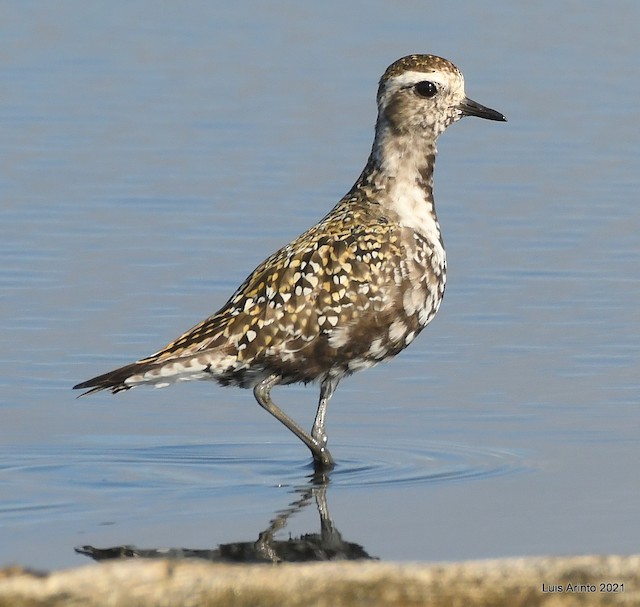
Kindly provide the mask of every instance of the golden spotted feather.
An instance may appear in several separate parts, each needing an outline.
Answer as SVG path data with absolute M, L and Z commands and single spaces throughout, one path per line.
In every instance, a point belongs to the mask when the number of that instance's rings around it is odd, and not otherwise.
M 439 303 L 439 294 L 434 292 L 432 298 L 417 293 L 403 296 L 403 292 L 438 284 L 442 267 L 425 274 L 425 259 L 431 251 L 426 243 L 414 238 L 416 254 L 409 255 L 405 230 L 380 214 L 377 206 L 353 197 L 346 197 L 325 219 L 263 262 L 245 281 L 222 308 L 158 352 L 122 369 L 125 382 L 113 386 L 114 372 L 108 374 L 113 392 L 141 383 L 168 383 L 172 375 L 181 375 L 183 379 L 200 379 L 209 374 L 220 383 L 248 387 L 274 372 L 283 377 L 282 383 L 307 382 L 330 375 L 341 376 L 371 365 L 403 349 L 436 312 L 436 302 L 426 313 L 419 304 L 430 299 Z M 406 300 L 416 300 L 419 305 L 406 307 Z M 417 274 L 423 274 L 422 284 L 414 282 Z

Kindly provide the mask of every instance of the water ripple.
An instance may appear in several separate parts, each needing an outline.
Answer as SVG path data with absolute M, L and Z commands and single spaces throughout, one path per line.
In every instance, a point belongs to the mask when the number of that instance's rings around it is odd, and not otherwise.
M 175 490 L 203 491 L 220 490 L 231 492 L 257 486 L 299 486 L 308 482 L 313 472 L 307 453 L 296 444 L 217 443 L 138 446 L 123 445 L 121 436 L 110 445 L 86 446 L 73 449 L 54 446 L 35 448 L 17 453 L 3 453 L 0 477 L 4 483 L 16 483 L 23 486 L 48 486 L 52 494 L 65 495 L 68 490 L 134 491 Z M 444 442 L 426 441 L 420 445 L 413 444 L 391 447 L 382 444 L 351 446 L 336 444 L 334 450 L 338 465 L 329 475 L 330 486 L 357 487 L 375 487 L 470 481 L 522 471 L 527 468 L 521 454 L 493 447 L 478 447 Z
M 407 445 L 391 448 L 387 446 L 367 446 L 358 448 L 358 459 L 347 457 L 331 476 L 332 484 L 355 486 L 389 486 L 452 482 L 479 479 L 522 471 L 526 468 L 522 456 L 512 451 L 490 447 L 478 447 L 444 442 L 428 441 L 421 445 Z

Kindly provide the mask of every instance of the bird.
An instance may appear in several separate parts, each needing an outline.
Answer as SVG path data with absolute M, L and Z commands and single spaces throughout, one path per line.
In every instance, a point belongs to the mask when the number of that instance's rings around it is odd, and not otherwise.
M 379 80 L 376 99 L 378 111 L 372 148 L 366 164 L 355 184 L 324 218 L 267 258 L 244 281 L 219 310 L 152 355 L 75 385 L 73 389 L 88 389 L 82 396 L 106 389 L 115 394 L 144 384 L 162 387 L 184 380 L 212 380 L 221 385 L 251 388 L 257 402 L 302 441 L 311 452 L 315 470 L 330 470 L 336 463 L 329 450 L 326 423 L 327 406 L 342 378 L 390 359 L 405 349 L 432 320 L 443 301 L 447 270 L 446 255 L 433 197 L 433 178 L 437 139 L 448 126 L 468 115 L 506 123 L 506 116 L 466 97 L 462 72 L 449 60 L 430 54 L 412 54 L 393 61 Z M 319 383 L 319 401 L 310 433 L 273 402 L 271 391 L 276 385 Z

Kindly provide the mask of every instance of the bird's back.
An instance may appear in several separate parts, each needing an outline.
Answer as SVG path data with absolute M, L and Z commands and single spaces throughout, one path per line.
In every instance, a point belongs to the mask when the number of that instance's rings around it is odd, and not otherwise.
M 434 245 L 411 228 L 399 225 L 379 203 L 368 199 L 369 189 L 358 183 L 324 219 L 269 257 L 252 272 L 221 309 L 151 356 L 98 378 L 91 387 L 116 391 L 144 383 L 163 385 L 188 379 L 212 379 L 224 385 L 252 386 L 273 373 L 280 375 L 283 383 L 320 381 L 329 376 L 340 377 L 371 366 L 396 354 L 410 343 L 437 311 L 444 288 L 442 268 L 433 266 L 431 261 Z

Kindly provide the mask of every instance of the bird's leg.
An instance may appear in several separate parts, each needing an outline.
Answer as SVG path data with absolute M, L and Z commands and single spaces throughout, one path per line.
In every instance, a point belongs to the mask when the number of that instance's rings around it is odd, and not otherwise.
M 327 378 L 321 383 L 320 395 L 318 407 L 311 434 L 313 440 L 321 447 L 322 455 L 320 461 L 314 456 L 317 466 L 331 468 L 335 464 L 326 446 L 328 441 L 328 437 L 325 430 L 325 421 L 327 405 L 335 390 L 339 382 L 338 378 Z
M 262 381 L 254 387 L 254 395 L 258 403 L 267 411 L 277 419 L 299 438 L 311 450 L 314 460 L 315 467 L 333 468 L 334 462 L 329 453 L 324 446 L 320 444 L 277 406 L 270 397 L 271 388 L 280 383 L 282 378 L 278 374 L 273 374 Z

